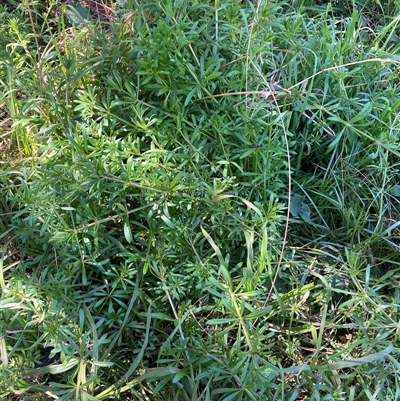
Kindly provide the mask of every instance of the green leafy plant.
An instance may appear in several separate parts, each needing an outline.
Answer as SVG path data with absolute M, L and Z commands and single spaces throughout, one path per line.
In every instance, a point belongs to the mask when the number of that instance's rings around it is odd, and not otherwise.
M 200 400 L 393 399 L 398 398 L 398 262 L 399 214 L 398 178 L 399 136 L 398 46 L 392 41 L 399 19 L 386 13 L 375 16 L 390 19 L 386 27 L 366 37 L 362 13 L 356 6 L 349 15 L 335 14 L 330 7 L 308 9 L 281 2 L 109 2 L 106 25 L 89 1 L 63 7 L 50 1 L 44 21 L 36 15 L 36 2 L 19 6 L 20 32 L 4 36 L 5 49 L 0 56 L 5 103 L 13 125 L 33 134 L 26 146 L 35 158 L 2 164 L 1 236 L 1 398 L 81 400 L 136 399 Z M 25 48 L 12 47 L 16 35 Z

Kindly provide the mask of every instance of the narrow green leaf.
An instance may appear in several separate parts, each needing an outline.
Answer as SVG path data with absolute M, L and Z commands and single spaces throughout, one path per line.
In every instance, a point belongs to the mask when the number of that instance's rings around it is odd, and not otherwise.
M 93 361 L 92 364 L 98 367 L 110 367 L 114 365 L 114 362 L 106 361 Z
M 189 369 L 190 368 L 183 368 L 185 369 L 180 369 L 175 375 L 172 380 L 172 384 L 173 382 L 174 384 L 180 381 L 180 379 L 186 375 L 188 373 Z
M 242 201 L 244 203 L 251 209 L 256 212 L 259 217 L 262 218 L 263 218 L 263 216 L 259 208 L 256 206 L 251 202 L 243 198 L 240 198 Z
M 197 88 L 195 86 L 189 93 L 186 98 L 184 104 L 185 107 L 189 104 L 191 100 L 196 93 Z
M 252 312 L 246 315 L 245 318 L 251 320 L 260 318 L 266 315 L 271 313 L 272 309 L 272 306 L 268 306 L 268 307 Z
M 159 312 L 157 313 L 152 313 L 152 315 L 151 316 L 156 319 L 169 321 L 174 322 L 175 320 L 175 319 L 171 317 L 164 313 Z
M 45 367 L 39 368 L 28 369 L 25 371 L 25 375 L 29 376 L 30 375 L 36 375 L 49 373 L 52 374 L 59 374 L 67 371 L 79 364 L 80 360 L 77 358 L 72 358 L 74 359 L 70 359 L 67 363 L 63 364 L 59 364 L 51 365 Z
M 126 239 L 128 243 L 132 243 L 133 239 L 132 233 L 129 220 L 125 220 L 124 225 L 124 233 L 125 239 Z
M 207 321 L 206 324 L 211 325 L 218 325 L 222 324 L 231 323 L 237 321 L 237 319 L 235 318 L 221 318 L 219 319 L 212 319 Z
M 174 229 L 175 227 L 173 223 L 167 216 L 163 214 L 162 216 L 161 214 L 161 218 L 166 224 L 169 228 Z
M 373 363 L 377 361 L 381 360 L 386 356 L 390 354 L 394 348 L 391 343 L 387 348 L 379 352 L 368 355 L 360 358 L 348 359 L 343 361 L 335 362 L 330 362 L 322 367 L 326 370 L 334 370 L 348 368 L 369 363 Z
M 216 71 L 206 76 L 204 79 L 206 82 L 214 79 L 222 75 L 222 73 L 218 71 Z
M 220 267 L 220 271 L 221 271 L 224 277 L 230 288 L 232 288 L 233 284 L 230 274 L 225 264 L 222 264 Z
M 219 248 L 209 234 L 204 230 L 202 226 L 201 225 L 201 230 L 203 233 L 203 234 L 214 250 L 214 251 L 218 258 L 221 265 L 221 266 L 225 264 L 225 261 Z
M 140 351 L 130 365 L 123 376 L 115 383 L 109 387 L 99 394 L 97 396 L 98 399 L 101 400 L 109 398 L 109 396 L 117 391 L 121 392 L 125 391 L 130 388 L 128 383 L 128 387 L 119 388 L 120 385 L 128 380 L 130 377 L 136 370 L 138 366 L 142 361 L 149 340 L 151 317 L 151 306 L 149 306 L 147 313 L 146 330 L 145 334 L 142 341 L 143 341 Z M 136 378 L 130 383 L 138 381 L 140 382 L 139 378 Z
M 368 116 L 372 110 L 372 104 L 371 102 L 367 102 L 361 111 L 350 120 L 349 124 L 354 124 L 362 120 L 365 120 Z

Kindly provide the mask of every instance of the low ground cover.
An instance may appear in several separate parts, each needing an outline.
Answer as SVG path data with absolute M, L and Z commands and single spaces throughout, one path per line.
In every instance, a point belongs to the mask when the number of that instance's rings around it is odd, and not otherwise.
M 399 398 L 399 197 L 399 26 L 400 13 L 396 3 L 261 2 L 130 1 L 9 3 L 1 6 L 0 84 L 2 89 L 1 232 L 1 396 L 7 399 L 152 400 L 393 400 Z

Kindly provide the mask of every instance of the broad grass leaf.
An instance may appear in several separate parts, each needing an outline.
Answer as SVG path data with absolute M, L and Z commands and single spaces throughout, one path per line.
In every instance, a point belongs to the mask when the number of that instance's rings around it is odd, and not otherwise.
M 311 213 L 310 209 L 308 205 L 304 203 L 304 197 L 299 195 L 294 195 L 291 201 L 290 211 L 293 217 L 297 217 L 299 216 L 305 221 L 309 223 L 311 221 L 310 218 L 310 213 Z
M 310 223 L 311 221 L 310 214 L 311 212 L 309 206 L 303 203 L 302 206 L 300 213 L 300 216 L 305 222 Z
M 391 195 L 395 196 L 396 197 L 400 197 L 400 185 L 395 185 L 390 191 Z
M 71 6 L 73 5 L 67 5 L 66 8 L 66 13 L 67 17 L 74 25 L 79 26 L 84 25 L 85 23 L 93 20 L 90 13 L 90 10 L 86 8 L 79 5 Z
M 304 197 L 302 196 L 296 195 L 294 196 L 293 197 L 291 201 L 290 210 L 290 211 L 293 217 L 298 217 L 300 213 L 301 209 L 301 204 L 304 199 Z

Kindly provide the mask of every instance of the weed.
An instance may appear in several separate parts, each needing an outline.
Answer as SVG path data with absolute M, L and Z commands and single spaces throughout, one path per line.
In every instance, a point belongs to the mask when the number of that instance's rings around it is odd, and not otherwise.
M 36 2 L 26 2 L 12 16 L 6 6 L 1 11 L 12 30 L 2 37 L 5 45 L 0 57 L 4 107 L 12 123 L 8 133 L 22 152 L 35 157 L 13 165 L 9 160 L 2 165 L 1 236 L 1 397 L 71 400 L 142 399 L 201 400 L 396 399 L 398 392 L 398 222 L 399 218 L 398 163 L 398 47 L 394 41 L 399 19 L 378 2 L 345 3 L 338 14 L 337 5 L 307 9 L 307 1 L 289 5 L 283 2 L 180 2 L 101 2 L 103 11 L 96 14 L 93 1 L 62 7 L 56 2 L 48 2 L 44 20 L 38 17 Z M 389 21 L 381 30 L 370 29 L 366 39 L 364 14 L 379 9 L 375 21 Z M 42 362 L 50 349 L 49 366 Z

